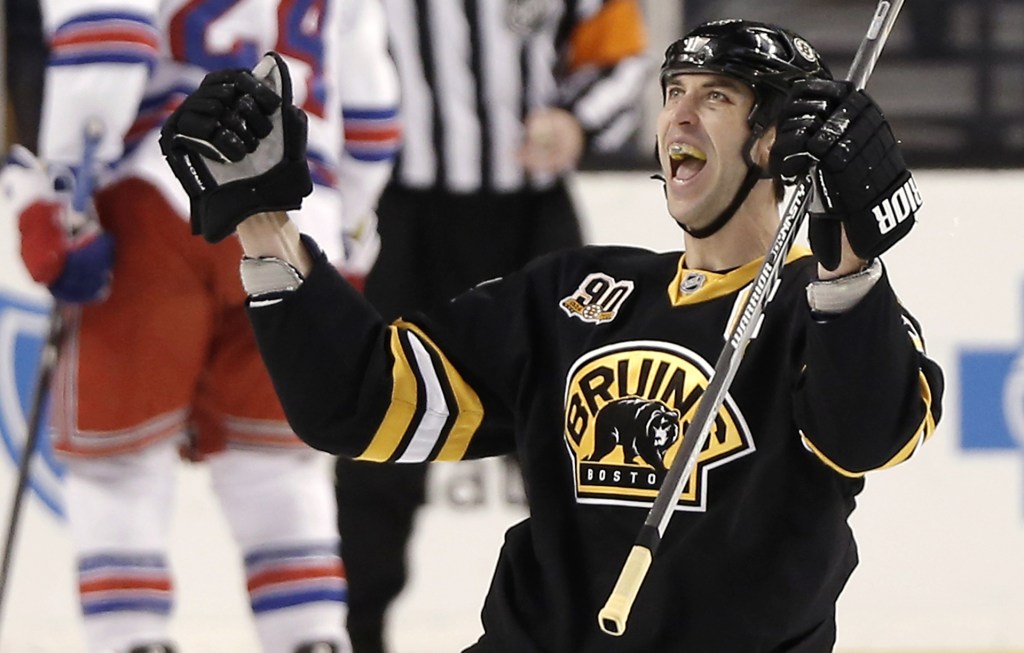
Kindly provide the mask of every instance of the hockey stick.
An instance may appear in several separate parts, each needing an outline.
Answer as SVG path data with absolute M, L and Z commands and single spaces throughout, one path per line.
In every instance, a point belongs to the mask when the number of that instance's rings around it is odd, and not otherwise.
M 32 457 L 35 451 L 43 424 L 44 412 L 52 379 L 57 365 L 63 332 L 63 320 L 59 304 L 55 299 L 49 315 L 48 334 L 42 348 L 24 444 L 19 460 L 17 479 L 0 568 L 0 617 L 8 579 L 10 565 L 26 487 L 28 482 Z M 80 228 L 93 191 L 95 170 L 96 152 L 103 133 L 103 126 L 97 119 L 87 122 L 83 135 L 83 153 L 71 201 L 74 227 Z
M 672 515 L 675 504 L 690 476 L 741 361 L 746 348 L 759 325 L 766 307 L 774 295 L 784 263 L 807 213 L 813 193 L 813 168 L 795 188 L 787 204 L 771 245 L 744 303 L 743 308 L 717 360 L 708 384 L 698 403 L 693 420 L 685 432 L 682 442 L 608 599 L 598 615 L 599 626 L 607 634 L 619 636 L 625 632 L 628 616 Z M 879 0 L 868 30 L 858 49 L 847 78 L 858 89 L 863 89 L 883 48 L 904 0 Z

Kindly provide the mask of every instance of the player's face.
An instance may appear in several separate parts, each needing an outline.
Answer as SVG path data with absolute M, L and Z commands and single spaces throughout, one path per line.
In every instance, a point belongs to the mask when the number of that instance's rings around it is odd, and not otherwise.
M 731 202 L 747 172 L 742 149 L 750 133 L 747 119 L 755 101 L 753 89 L 736 79 L 718 74 L 684 73 L 674 77 L 666 84 L 664 104 L 657 121 L 658 155 L 665 180 L 668 209 L 674 219 L 690 228 L 698 229 L 711 223 Z

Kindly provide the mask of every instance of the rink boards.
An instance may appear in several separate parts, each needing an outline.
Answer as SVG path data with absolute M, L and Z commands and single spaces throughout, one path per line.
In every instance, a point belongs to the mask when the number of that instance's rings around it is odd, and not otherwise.
M 900 298 L 922 322 L 929 351 L 946 371 L 945 415 L 935 437 L 910 464 L 869 477 L 853 521 L 862 561 L 839 605 L 839 650 L 848 653 L 1024 651 L 1024 410 L 1024 365 L 1017 364 L 1024 347 L 1024 217 L 1020 216 L 1024 172 L 919 172 L 918 179 L 925 203 L 920 222 L 908 239 L 883 258 Z M 499 460 L 435 466 L 427 506 L 419 515 L 412 555 L 412 581 L 391 617 L 396 653 L 436 653 L 459 650 L 477 637 L 479 608 L 505 528 L 525 515 L 518 486 Z M 0 625 L 0 651 L 79 653 L 83 647 L 73 588 L 73 563 L 61 516 L 62 467 L 49 455 L 36 459 Z M 209 495 L 205 469 L 182 466 L 171 553 L 179 591 L 174 626 L 184 652 L 213 650 L 230 653 L 255 650 L 255 643 L 243 593 L 244 583 L 225 525 Z M 0 223 L 0 437 L 0 515 L 6 524 L 36 355 L 45 326 L 46 296 L 27 280 L 18 262 L 16 226 Z M 658 250 L 676 249 L 682 234 L 666 215 L 660 188 L 643 173 L 594 173 L 580 176 L 574 187 L 590 242 L 635 244 Z

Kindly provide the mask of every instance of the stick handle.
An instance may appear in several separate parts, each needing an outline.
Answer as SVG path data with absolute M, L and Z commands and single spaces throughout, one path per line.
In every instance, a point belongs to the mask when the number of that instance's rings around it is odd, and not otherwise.
M 104 128 L 102 122 L 96 118 L 91 118 L 86 124 L 83 131 L 83 149 L 81 161 L 81 168 L 77 173 L 72 198 L 72 208 L 81 215 L 86 211 L 95 186 L 94 168 L 96 160 L 96 152 L 102 139 Z
M 599 612 L 599 621 L 604 632 L 614 635 L 620 635 L 625 632 L 626 622 L 636 597 L 653 560 L 652 550 L 639 544 L 633 546 L 614 587 L 604 607 Z
M 711 419 L 695 420 L 684 435 L 683 441 L 615 585 L 598 618 L 600 629 L 609 635 L 620 636 L 625 632 L 627 619 L 682 489 L 690 476 L 697 457 L 709 435 Z M 741 311 L 743 318 L 734 327 L 714 368 L 707 387 L 699 400 L 697 414 L 709 410 L 717 414 L 753 331 L 752 325 L 757 322 L 774 294 L 762 287 L 762 292 L 750 292 Z M 776 280 L 792 245 L 793 239 L 807 212 L 813 189 L 812 175 L 808 174 L 802 179 L 785 210 L 771 247 L 756 278 L 759 282 Z M 879 0 L 870 25 L 859 46 L 847 77 L 859 90 L 864 88 L 903 4 L 903 0 Z M 695 427 L 700 429 L 690 437 Z

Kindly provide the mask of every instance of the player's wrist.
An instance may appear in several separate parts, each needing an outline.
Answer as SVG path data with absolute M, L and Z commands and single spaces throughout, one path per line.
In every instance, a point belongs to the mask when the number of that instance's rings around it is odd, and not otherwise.
M 272 257 L 286 262 L 304 276 L 308 274 L 313 264 L 312 258 L 302 243 L 300 233 L 297 227 L 284 212 L 272 212 L 253 215 L 239 225 L 237 232 L 245 256 L 254 259 Z

